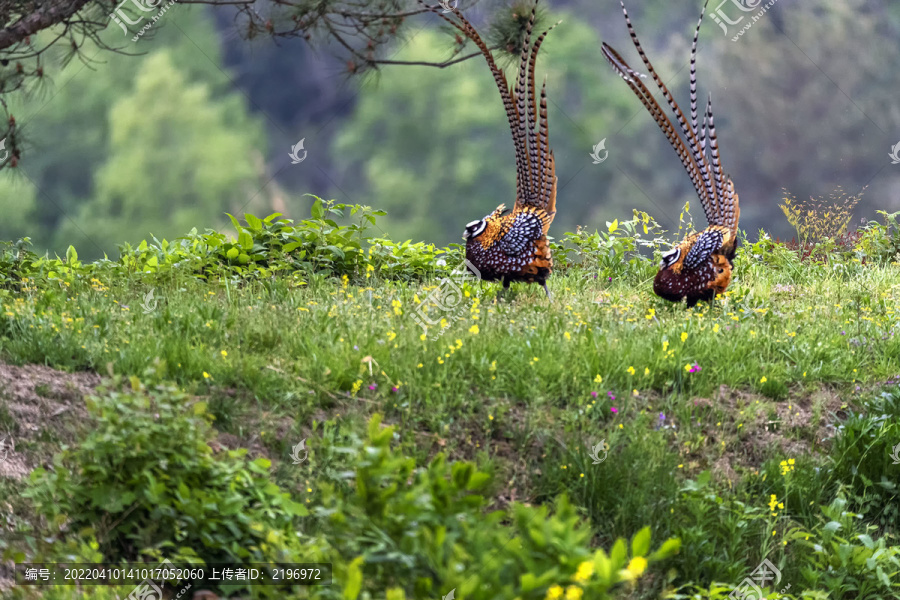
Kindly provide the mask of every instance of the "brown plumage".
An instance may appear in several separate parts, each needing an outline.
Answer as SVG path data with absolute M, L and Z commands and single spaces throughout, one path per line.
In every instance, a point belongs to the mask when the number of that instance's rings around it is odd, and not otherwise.
M 484 56 L 498 87 L 507 115 L 514 143 L 517 173 L 517 192 L 514 207 L 509 212 L 503 203 L 485 218 L 470 222 L 466 227 L 463 236 L 466 241 L 466 259 L 471 270 L 486 281 L 502 281 L 505 290 L 514 280 L 541 284 L 549 298 L 546 281 L 552 270 L 552 258 L 546 235 L 556 213 L 556 190 L 557 180 L 553 153 L 549 146 L 546 83 L 542 84 L 539 101 L 535 91 L 535 68 L 538 51 L 545 37 L 553 27 L 542 33 L 532 44 L 531 37 L 536 15 L 536 4 L 532 11 L 523 40 L 515 88 L 510 87 L 504 74 L 497 66 L 492 53 L 475 29 L 457 9 L 452 10 L 455 20 L 442 13 L 442 7 L 426 5 L 420 0 L 421 4 L 438 15 L 474 42 Z
M 631 69 L 619 53 L 606 43 L 602 45 L 603 55 L 646 107 L 677 153 L 695 188 L 710 226 L 702 231 L 688 236 L 677 246 L 663 255 L 663 261 L 654 281 L 654 292 L 662 298 L 677 302 L 686 299 L 689 307 L 701 300 L 711 300 L 725 291 L 730 283 L 735 255 L 740 211 L 739 199 L 730 176 L 725 175 L 721 164 L 710 95 L 701 125 L 698 129 L 696 57 L 700 28 L 706 7 L 705 3 L 694 35 L 690 63 L 690 123 L 656 72 L 641 45 L 625 8 L 624 1 L 620 0 L 623 12 L 632 41 L 655 84 L 663 94 L 678 123 L 677 130 L 643 82 L 645 75 Z

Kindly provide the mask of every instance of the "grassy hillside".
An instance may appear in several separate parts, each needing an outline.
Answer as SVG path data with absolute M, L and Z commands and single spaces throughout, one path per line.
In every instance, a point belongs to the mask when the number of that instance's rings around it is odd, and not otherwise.
M 125 249 L 119 260 L 81 264 L 73 249 L 65 259 L 41 259 L 11 245 L 3 252 L 0 335 L 0 433 L 15 443 L 0 467 L 0 550 L 7 560 L 105 562 L 331 562 L 334 586 L 217 590 L 222 596 L 253 598 L 442 598 L 586 598 L 725 598 L 766 559 L 780 574 L 762 583 L 770 598 L 900 598 L 899 481 L 900 407 L 900 272 L 896 261 L 900 237 L 890 215 L 844 242 L 825 242 L 808 254 L 756 235 L 739 249 L 735 282 L 724 298 L 690 309 L 655 298 L 650 284 L 665 237 L 646 215 L 610 224 L 607 232 L 568 234 L 559 242 L 550 302 L 538 286 L 515 285 L 503 301 L 494 302 L 499 286 L 457 277 L 460 249 L 367 239 L 375 211 L 316 202 L 311 219 L 298 223 L 249 216 L 234 239 L 212 232 Z M 111 588 L 18 588 L 6 591 L 14 598 L 125 598 L 131 587 Z M 352 226 L 331 221 L 337 211 L 352 212 Z

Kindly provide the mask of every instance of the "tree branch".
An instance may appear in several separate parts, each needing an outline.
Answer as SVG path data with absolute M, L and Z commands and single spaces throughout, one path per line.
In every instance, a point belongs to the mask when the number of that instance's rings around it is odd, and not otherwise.
M 41 30 L 63 22 L 72 17 L 72 16 L 93 0 L 53 0 L 38 8 L 32 13 L 25 15 L 14 24 L 0 30 L 0 50 L 8 48 L 22 41 Z

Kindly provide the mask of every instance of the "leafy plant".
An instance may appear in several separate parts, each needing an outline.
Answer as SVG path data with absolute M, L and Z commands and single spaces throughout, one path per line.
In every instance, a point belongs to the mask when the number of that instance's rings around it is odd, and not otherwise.
M 900 573 L 900 547 L 888 546 L 884 536 L 876 540 L 870 535 L 878 528 L 861 522 L 862 516 L 847 510 L 848 500 L 840 493 L 830 505 L 822 509 L 824 519 L 814 533 L 805 535 L 801 543 L 808 547 L 809 551 L 802 554 L 804 565 L 800 570 L 806 587 L 826 590 L 829 598 L 839 599 L 849 598 L 896 597 L 900 588 L 897 578 Z
M 607 222 L 607 231 L 589 233 L 581 228 L 564 234 L 562 244 L 554 243 L 551 247 L 564 267 L 576 265 L 584 269 L 597 272 L 598 276 L 604 279 L 619 279 L 627 274 L 637 277 L 645 276 L 651 272 L 655 263 L 646 254 L 642 254 L 641 250 L 658 251 L 671 244 L 663 237 L 665 233 L 654 219 L 644 212 L 635 210 L 633 219 L 621 222 L 617 219 L 612 222 Z M 648 238 L 642 236 L 653 236 Z
M 96 538 L 100 552 L 108 561 L 135 560 L 147 555 L 164 554 L 174 562 L 200 559 L 207 562 L 263 562 L 290 559 L 298 554 L 297 518 L 308 514 L 306 509 L 270 480 L 268 459 L 248 460 L 243 449 L 215 455 L 208 444 L 211 432 L 205 404 L 162 382 L 149 388 L 133 377 L 128 382 L 116 381 L 101 395 L 88 399 L 88 409 L 93 420 L 91 432 L 77 446 L 67 448 L 54 457 L 53 469 L 36 468 L 24 496 L 31 499 L 38 513 L 59 529 L 58 537 Z
M 491 476 L 467 462 L 450 463 L 439 453 L 424 467 L 417 467 L 414 459 L 402 456 L 390 446 L 395 434 L 394 427 L 382 427 L 380 414 L 369 421 L 367 440 L 355 452 L 356 460 L 352 487 L 338 482 L 323 483 L 323 504 L 313 512 L 320 519 L 319 532 L 331 544 L 345 598 L 355 600 L 364 588 L 374 593 L 396 585 L 416 599 L 444 595 L 453 588 L 460 597 L 476 600 L 561 597 L 563 588 L 590 598 L 605 599 L 617 584 L 636 581 L 650 564 L 669 557 L 678 551 L 679 541 L 670 539 L 652 553 L 649 527 L 641 530 L 633 538 L 629 547 L 623 539 L 616 540 L 610 552 L 591 549 L 591 529 L 563 494 L 551 508 L 515 505 L 507 511 L 484 512 L 488 506 L 483 494 L 493 483 Z
M 0 288 L 12 288 L 20 292 L 24 282 L 32 274 L 32 270 L 37 257 L 29 248 L 31 244 L 30 238 L 26 237 L 13 242 L 0 242 Z
M 887 264 L 900 261 L 900 224 L 898 220 L 900 212 L 890 213 L 878 210 L 878 214 L 882 216 L 884 222 L 870 221 L 863 227 L 862 234 L 857 244 L 858 251 L 866 260 L 870 260 L 880 264 Z

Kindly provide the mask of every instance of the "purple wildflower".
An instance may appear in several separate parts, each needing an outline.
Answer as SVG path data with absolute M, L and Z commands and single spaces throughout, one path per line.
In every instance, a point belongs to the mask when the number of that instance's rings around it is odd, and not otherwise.
M 597 398 L 598 394 L 596 391 L 593 391 L 590 393 L 593 398 Z
M 610 407 L 610 411 L 615 414 L 616 413 L 618 413 L 618 409 L 615 407 Z
M 368 389 L 373 391 L 377 389 L 377 384 L 372 384 L 368 386 Z

